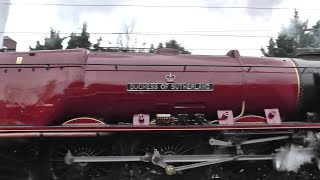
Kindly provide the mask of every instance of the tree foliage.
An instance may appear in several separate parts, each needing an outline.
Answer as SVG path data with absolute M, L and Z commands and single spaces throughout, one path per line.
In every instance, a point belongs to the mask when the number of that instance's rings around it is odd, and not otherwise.
M 168 48 L 172 48 L 178 50 L 180 54 L 190 54 L 192 53 L 188 51 L 180 44 L 174 39 L 173 39 L 169 41 L 168 40 L 165 44 L 167 49 Z
M 313 42 L 313 47 L 319 48 L 320 46 L 320 19 L 313 27 L 312 25 L 313 32 L 312 30 L 313 35 L 313 39 L 314 37 L 312 44 Z
M 71 49 L 80 48 L 90 49 L 91 45 L 91 42 L 89 41 L 90 35 L 87 31 L 87 27 L 88 27 L 86 23 L 83 24 L 83 25 L 81 34 L 71 33 L 70 37 L 70 41 L 69 39 L 67 49 Z
M 135 25 L 133 21 L 130 25 L 124 25 L 123 33 L 119 34 L 117 41 L 118 47 L 101 47 L 102 38 L 97 39 L 97 43 L 92 45 L 89 39 L 90 35 L 87 30 L 89 28 L 85 22 L 83 25 L 81 33 L 71 33 L 66 49 L 84 48 L 90 50 L 94 51 L 115 52 L 143 52 L 146 48 L 143 47 L 147 44 L 144 41 L 142 44 L 143 48 L 136 48 L 137 42 L 137 38 L 133 36 L 132 37 Z M 51 29 L 49 38 L 45 38 L 45 42 L 43 46 L 39 41 L 36 42 L 36 46 L 34 48 L 30 47 L 30 50 L 46 50 L 61 49 L 63 48 L 62 43 L 66 37 L 60 37 L 59 31 Z M 155 49 L 155 47 L 152 43 L 149 49 L 149 52 L 152 53 L 157 49 L 165 47 L 168 48 L 172 48 L 178 50 L 180 54 L 191 54 L 191 52 L 187 50 L 179 43 L 175 39 L 171 39 L 164 44 L 160 42 Z M 109 40 L 108 43 L 112 44 Z
M 149 53 L 154 53 L 155 47 L 154 49 L 154 44 L 151 44 L 149 49 Z
M 262 48 L 261 50 L 264 55 L 268 57 L 294 57 L 296 54 L 296 41 L 292 38 L 291 38 L 284 34 L 280 34 L 276 40 L 275 42 L 272 38 L 269 41 L 269 45 L 267 46 L 268 52 L 264 52 L 266 51 Z
M 168 48 L 170 48 L 178 50 L 180 54 L 191 54 L 191 52 L 186 50 L 183 46 L 174 39 L 173 39 L 171 40 L 170 40 L 165 43 L 165 47 Z M 149 49 L 149 53 L 153 53 L 155 51 L 154 44 L 151 44 L 150 48 Z M 163 43 L 160 42 L 157 46 L 156 50 L 157 49 L 164 48 Z
M 101 36 L 98 40 L 97 38 L 97 43 L 93 45 L 93 51 L 100 51 L 102 48 L 100 46 L 102 40 Z
M 157 49 L 162 48 L 163 48 L 163 43 L 160 42 L 157 47 Z
M 263 48 L 261 48 L 263 55 L 269 57 L 293 57 L 297 55 L 302 48 L 320 48 L 320 20 L 312 28 L 308 28 L 308 20 L 304 22 L 300 20 L 298 10 L 294 10 L 294 15 L 290 22 L 289 27 L 283 28 L 276 39 L 270 38 L 269 43 L 267 47 L 267 51 Z
M 60 37 L 60 33 L 55 30 L 54 31 L 51 27 L 50 33 L 50 37 L 49 38 L 45 38 L 45 44 L 43 45 L 41 45 L 40 41 L 38 41 L 36 42 L 36 46 L 33 48 L 29 46 L 30 50 L 48 50 L 61 49 L 63 48 L 62 43 L 65 38 L 66 37 Z

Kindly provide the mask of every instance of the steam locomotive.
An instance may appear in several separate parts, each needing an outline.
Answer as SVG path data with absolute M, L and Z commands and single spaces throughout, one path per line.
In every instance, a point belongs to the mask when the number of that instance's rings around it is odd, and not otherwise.
M 3 178 L 14 179 L 55 179 L 59 180 L 80 179 L 210 179 L 274 179 L 293 178 L 318 179 L 320 175 L 317 168 L 320 136 L 319 130 L 320 92 L 320 61 L 297 58 L 242 57 L 237 50 L 231 50 L 225 56 L 181 55 L 174 49 L 162 48 L 153 53 L 123 53 L 89 52 L 83 49 L 8 53 L 0 53 L 0 159 L 8 166 L 0 168 Z M 311 154 L 309 163 L 302 162 L 298 169 L 290 169 L 285 162 L 288 158 L 277 155 L 285 149 L 289 152 L 291 147 L 297 148 L 299 152 Z

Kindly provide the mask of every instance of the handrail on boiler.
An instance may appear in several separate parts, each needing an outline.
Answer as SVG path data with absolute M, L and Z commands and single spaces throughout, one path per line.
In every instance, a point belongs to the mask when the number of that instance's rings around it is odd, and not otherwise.
M 79 67 L 83 68 L 86 66 L 114 66 L 116 70 L 120 67 L 123 66 L 127 67 L 130 66 L 144 66 L 151 67 L 149 66 L 168 67 L 178 67 L 180 66 L 184 68 L 184 71 L 188 66 L 191 67 L 207 67 L 228 68 L 232 68 L 236 67 L 243 68 L 248 68 L 247 71 L 248 72 L 253 68 L 269 68 L 290 69 L 303 69 L 302 72 L 303 72 L 307 69 L 320 69 L 320 66 L 286 66 L 256 65 L 225 65 L 203 64 L 115 64 L 95 63 L 91 64 L 81 63 L 41 63 L 19 64 L 2 64 L 0 63 L 0 68 L 4 68 L 2 67 L 1 66 L 12 66 L 10 67 L 5 67 L 8 68 L 35 68 L 36 65 L 37 67 L 36 68 L 43 68 L 43 66 L 50 69 L 50 68 L 54 68 L 75 67 Z
M 90 65 L 95 66 L 178 66 L 185 67 L 183 66 L 200 67 L 246 67 L 251 68 L 249 67 L 274 68 L 320 68 L 320 66 L 285 66 L 257 65 L 224 65 L 204 64 L 115 64 L 95 63 L 87 63 L 89 64 L 83 63 L 40 63 L 20 64 L 16 64 L 10 63 L 12 64 L 5 63 L 7 64 L 1 63 L 0 62 L 0 66 L 18 66 L 16 67 L 25 66 L 37 66 L 35 65 L 51 67 L 54 66 L 86 66 Z

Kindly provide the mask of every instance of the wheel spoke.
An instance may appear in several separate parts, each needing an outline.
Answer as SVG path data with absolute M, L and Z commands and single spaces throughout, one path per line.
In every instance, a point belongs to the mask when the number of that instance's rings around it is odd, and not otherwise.
M 87 143 L 89 144 L 81 143 L 82 144 L 68 143 L 70 144 L 63 145 L 61 144 L 57 146 L 53 146 L 51 152 L 51 156 L 48 161 L 49 161 L 50 170 L 53 178 L 58 180 L 63 179 L 67 176 L 78 178 L 85 178 L 92 177 L 93 179 L 97 177 L 107 176 L 111 171 L 107 166 L 111 167 L 111 163 L 74 163 L 70 165 L 65 164 L 64 159 L 66 153 L 70 151 L 74 156 L 88 156 L 105 155 L 109 155 L 107 148 L 103 148 L 100 144 Z

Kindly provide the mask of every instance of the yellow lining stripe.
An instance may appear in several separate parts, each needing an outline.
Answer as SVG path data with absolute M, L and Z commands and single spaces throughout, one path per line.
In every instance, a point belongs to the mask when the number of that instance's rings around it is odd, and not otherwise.
M 254 118 L 259 118 L 267 120 L 266 119 L 266 118 L 262 116 L 254 115 L 246 115 L 244 116 L 243 116 L 239 118 L 237 118 L 237 120 L 241 120 L 242 119 L 251 117 Z
M 300 78 L 298 70 L 296 67 L 296 66 L 292 59 L 290 57 L 290 62 L 292 63 L 296 73 L 297 79 L 298 88 L 298 92 L 297 95 L 298 93 L 297 101 L 297 105 L 299 105 L 300 93 Z
M 87 117 L 79 117 L 77 118 L 71 119 L 63 123 L 62 125 L 81 125 L 96 124 L 105 125 L 105 123 L 99 120 L 93 118 Z M 82 123 L 68 124 L 73 122 L 79 120 L 80 120 L 83 119 L 89 119 L 95 122 L 93 123 Z

